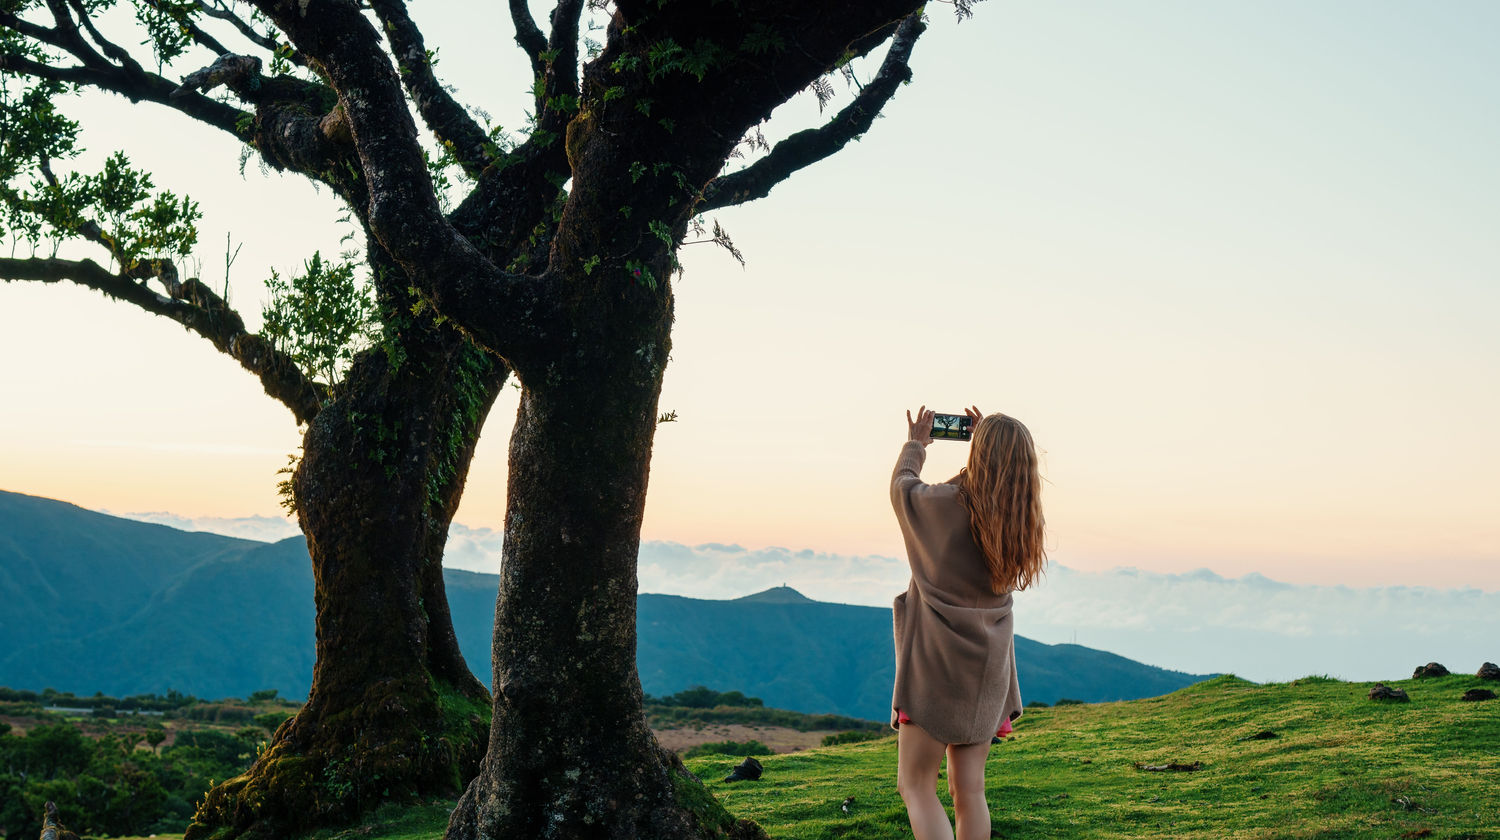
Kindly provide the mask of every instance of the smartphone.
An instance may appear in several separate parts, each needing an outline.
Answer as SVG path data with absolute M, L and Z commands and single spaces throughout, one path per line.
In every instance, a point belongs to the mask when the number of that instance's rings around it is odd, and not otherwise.
M 938 413 L 934 415 L 933 426 L 931 435 L 934 440 L 956 440 L 967 441 L 971 439 L 972 431 L 972 419 L 966 415 L 959 415 Z

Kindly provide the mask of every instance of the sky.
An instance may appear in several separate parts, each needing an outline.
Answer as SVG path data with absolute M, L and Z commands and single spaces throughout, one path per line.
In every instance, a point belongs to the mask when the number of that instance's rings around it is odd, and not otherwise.
M 911 61 L 914 75 L 863 140 L 779 186 L 768 199 L 715 214 L 749 260 L 744 269 L 714 245 L 686 245 L 662 409 L 680 417 L 657 432 L 643 538 L 652 542 L 843 557 L 900 558 L 901 542 L 885 493 L 909 409 L 1005 411 L 1027 422 L 1042 452 L 1049 553 L 1057 566 L 1087 576 L 1127 567 L 1162 581 L 1203 569 L 1232 582 L 1249 576 L 1327 588 L 1438 587 L 1500 592 L 1500 441 L 1500 329 L 1500 54 L 1493 49 L 1500 7 L 1488 2 L 1026 3 L 987 0 L 961 25 L 938 4 Z M 163 511 L 191 519 L 279 516 L 274 483 L 301 437 L 291 417 L 233 362 L 184 329 L 79 288 L 2 283 L 0 291 L 0 487 L 116 512 Z M 194 273 L 229 292 L 253 324 L 270 270 L 292 271 L 315 250 L 335 252 L 345 231 L 331 195 L 249 164 L 241 175 L 234 145 L 159 108 L 89 94 L 70 108 L 86 121 L 84 168 L 122 147 L 164 187 L 192 194 L 205 209 Z M 439 75 L 507 127 L 520 124 L 529 84 L 500 9 L 421 1 L 411 11 L 440 53 Z M 491 412 L 456 521 L 472 530 L 499 529 L 504 517 L 505 450 L 518 396 L 507 390 Z M 765 131 L 772 140 L 820 119 L 806 94 L 779 111 Z M 945 479 L 962 465 L 964 445 L 939 441 L 931 446 L 927 478 Z

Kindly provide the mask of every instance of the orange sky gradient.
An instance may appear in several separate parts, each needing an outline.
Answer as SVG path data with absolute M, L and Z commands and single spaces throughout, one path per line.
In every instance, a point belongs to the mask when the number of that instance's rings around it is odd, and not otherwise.
M 865 138 L 750 205 L 716 214 L 750 261 L 744 269 L 711 244 L 684 247 L 672 357 L 661 405 L 681 419 L 658 430 L 644 538 L 898 556 L 902 548 L 884 491 L 910 408 L 1005 410 L 1027 422 L 1043 451 L 1052 558 L 1075 569 L 1211 570 L 1316 584 L 1473 586 L 1500 591 L 1500 328 L 1500 163 L 1500 59 L 1486 36 L 1500 27 L 1500 7 L 1482 2 L 1195 5 L 1148 3 L 1120 6 L 986 3 L 962 26 L 938 11 L 912 59 L 915 76 Z M 292 419 L 229 359 L 179 327 L 74 287 L 0 283 L 0 489 L 58 498 L 91 508 L 231 517 L 277 513 L 276 474 L 300 440 Z M 117 147 L 204 205 L 200 253 L 189 272 L 222 286 L 225 233 L 245 246 L 230 273 L 232 300 L 254 321 L 271 268 L 294 270 L 314 249 L 338 250 L 335 202 L 295 179 L 236 170 L 236 149 L 174 117 L 113 98 L 80 96 L 75 112 L 109 128 L 85 128 L 88 167 Z M 458 92 L 515 125 L 526 98 L 523 63 L 499 64 L 467 33 L 435 19 L 427 32 Z M 491 414 L 457 522 L 499 528 L 504 513 L 505 449 L 517 395 L 507 390 Z M 816 104 L 803 96 L 767 127 L 772 139 L 818 120 Z M 927 478 L 945 478 L 960 466 L 963 444 L 934 443 Z

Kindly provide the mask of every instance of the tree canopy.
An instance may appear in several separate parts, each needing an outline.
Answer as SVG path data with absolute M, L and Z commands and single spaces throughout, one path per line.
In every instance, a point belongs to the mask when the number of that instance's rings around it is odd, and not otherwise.
M 681 793 L 691 776 L 657 746 L 645 724 L 634 657 L 635 562 L 663 369 L 669 358 L 675 252 L 690 232 L 740 255 L 719 222 L 703 215 L 754 199 L 863 134 L 910 75 L 909 58 L 927 23 L 916 0 L 558 0 L 543 29 L 524 0 L 508 3 L 515 41 L 532 69 L 530 119 L 513 138 L 438 78 L 436 56 L 402 0 L 131 0 L 2 0 L 0 13 L 0 229 L 33 255 L 0 259 L 5 280 L 77 283 L 188 327 L 255 376 L 307 429 L 303 455 L 284 488 L 308 539 L 317 582 L 319 658 L 309 702 L 247 773 L 211 791 L 188 836 L 264 836 L 352 816 L 385 799 L 467 788 L 450 825 L 449 837 L 577 836 L 604 819 L 610 836 L 757 836 L 704 797 Z M 98 173 L 70 169 L 86 129 L 66 114 L 65 95 L 82 87 L 109 91 L 225 133 L 271 169 L 300 175 L 334 191 L 364 241 L 364 253 L 308 256 L 299 275 L 269 280 L 273 300 L 255 333 L 222 293 L 182 271 L 204 209 L 113 155 Z M 469 712 L 482 693 L 458 656 L 441 586 L 440 551 L 487 408 L 512 371 L 523 391 L 511 444 L 510 489 L 494 645 L 495 687 L 483 763 L 472 749 L 481 718 Z M 780 105 L 804 91 L 829 110 L 819 123 L 769 144 L 760 129 Z M 105 260 L 58 258 L 59 242 L 89 242 Z M 971 0 L 954 0 L 957 17 L 971 14 Z M 835 111 L 840 76 L 850 92 Z

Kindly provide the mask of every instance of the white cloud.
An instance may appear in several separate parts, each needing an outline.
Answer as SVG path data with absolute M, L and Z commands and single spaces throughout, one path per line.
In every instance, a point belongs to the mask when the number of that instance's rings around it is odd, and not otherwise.
M 1258 681 L 1291 679 L 1313 673 L 1357 680 L 1402 678 L 1426 661 L 1439 660 L 1456 671 L 1474 672 L 1482 661 L 1500 660 L 1500 593 L 1469 588 L 1306 586 L 1285 584 L 1254 574 L 1231 580 L 1204 570 L 1178 575 L 1120 569 L 1090 574 L 1054 565 L 1044 585 L 1018 596 L 1018 632 L 1048 643 L 1075 641 L 1164 667 L 1195 672 L 1228 671 Z
M 771 547 L 752 551 L 737 545 L 710 543 L 691 547 L 672 542 L 652 541 L 640 545 L 638 575 L 640 591 L 720 599 L 733 598 L 785 584 L 816 600 L 840 603 L 889 606 L 894 596 L 905 589 L 909 574 L 904 560 L 873 555 L 853 556 Z
M 499 574 L 503 533 L 490 528 L 473 528 L 457 523 L 451 523 L 443 562 L 446 567 L 491 574 Z
M 257 516 L 234 518 L 212 517 L 188 517 L 166 512 L 129 512 L 113 514 L 124 518 L 164 525 L 184 531 L 201 531 L 265 542 L 273 542 L 296 536 L 302 532 L 293 518 Z M 444 562 L 445 566 L 472 571 L 495 574 L 499 569 L 503 533 L 489 528 L 473 528 L 454 522 L 450 527 Z
M 1256 681 L 1287 680 L 1317 673 L 1356 681 L 1407 677 L 1415 666 L 1436 659 L 1458 672 L 1474 672 L 1482 661 L 1500 661 L 1500 593 L 1468 588 L 1308 586 L 1286 584 L 1255 573 L 1231 580 L 1204 568 L 1183 574 L 1165 574 L 1130 568 L 1085 573 L 1054 564 L 1040 587 L 1017 595 L 1017 627 L 1020 634 L 1048 643 L 1075 642 L 1159 666 L 1196 673 L 1231 672 Z M 817 600 L 886 607 L 906 587 L 908 572 L 904 559 L 876 556 L 842 556 L 774 547 L 756 550 L 713 544 L 690 547 L 668 542 L 643 543 L 639 567 L 640 590 L 709 598 L 732 598 L 785 583 Z
M 275 542 L 300 534 L 300 529 L 293 519 L 285 517 L 254 516 L 235 518 L 213 517 L 188 517 L 166 512 L 137 512 L 115 513 L 106 510 L 101 512 L 128 519 L 164 525 L 184 531 L 199 531 L 264 542 Z

